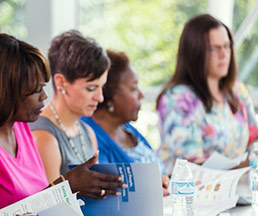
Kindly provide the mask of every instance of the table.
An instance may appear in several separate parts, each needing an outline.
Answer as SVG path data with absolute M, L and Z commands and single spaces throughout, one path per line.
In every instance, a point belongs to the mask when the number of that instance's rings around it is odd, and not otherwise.
M 256 216 L 256 215 L 258 216 L 258 211 L 255 215 L 255 212 L 252 211 L 252 207 L 249 205 L 247 206 L 236 206 L 235 208 L 228 210 L 223 213 L 222 213 L 218 216 Z M 163 210 L 164 208 L 163 216 L 171 216 L 172 214 L 172 208 L 168 202 L 169 200 L 169 198 L 165 197 L 163 201 L 164 206 Z M 230 214 L 225 214 L 228 213 Z M 211 216 L 210 214 L 209 216 Z

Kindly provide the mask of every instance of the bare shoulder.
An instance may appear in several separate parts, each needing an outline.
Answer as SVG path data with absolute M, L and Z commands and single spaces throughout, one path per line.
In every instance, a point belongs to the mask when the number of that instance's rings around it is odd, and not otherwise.
M 94 151 L 95 149 L 95 152 L 98 148 L 98 146 L 95 132 L 94 131 L 89 125 L 83 122 L 83 123 L 86 127 L 88 130 L 90 139 L 92 143 Z
M 49 132 L 45 130 L 33 130 L 32 133 L 33 138 L 38 148 L 50 149 L 54 147 L 58 147 L 58 143 L 57 140 L 54 135 L 53 135 Z

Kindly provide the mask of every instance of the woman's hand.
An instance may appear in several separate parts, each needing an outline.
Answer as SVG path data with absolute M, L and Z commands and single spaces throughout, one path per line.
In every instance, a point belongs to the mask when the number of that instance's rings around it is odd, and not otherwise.
M 74 168 L 63 176 L 68 180 L 70 185 L 73 192 L 78 192 L 79 190 L 79 195 L 95 199 L 102 199 L 107 197 L 105 196 L 109 194 L 112 195 L 120 195 L 121 193 L 117 191 L 117 188 L 125 188 L 128 186 L 122 182 L 122 178 L 120 176 L 111 174 L 105 174 L 89 170 L 98 160 L 98 153 L 95 153 L 93 157 L 84 163 Z
M 169 181 L 169 177 L 167 175 L 163 175 L 165 176 L 162 176 L 162 182 L 163 192 L 163 196 L 165 196 L 169 195 L 168 191 Z

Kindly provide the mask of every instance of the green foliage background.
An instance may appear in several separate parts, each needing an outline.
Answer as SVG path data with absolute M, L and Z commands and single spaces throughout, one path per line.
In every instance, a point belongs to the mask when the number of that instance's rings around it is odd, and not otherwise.
M 179 1 L 173 0 L 120 0 L 86 1 L 80 0 L 80 24 L 79 28 L 83 33 L 92 37 L 101 43 L 104 47 L 121 50 L 125 51 L 129 56 L 133 65 L 138 72 L 141 87 L 163 83 L 171 74 L 174 69 L 175 65 L 177 49 L 179 37 L 185 22 L 194 15 L 201 12 L 205 12 L 207 7 L 207 0 L 201 0 L 197 1 L 183 0 Z
M 106 48 L 116 49 L 125 51 L 129 56 L 133 65 L 138 72 L 141 87 L 156 85 L 164 83 L 173 73 L 175 66 L 179 37 L 186 21 L 194 15 L 207 12 L 207 0 L 145 0 L 80 0 L 79 29 L 85 34 L 95 38 L 99 42 Z M 240 72 L 246 65 L 251 54 L 257 48 L 258 32 L 258 21 L 246 39 L 237 51 L 238 60 Z M 235 0 L 233 24 L 233 33 L 237 30 L 244 19 L 256 4 L 257 0 Z M 257 62 L 245 82 L 258 87 Z

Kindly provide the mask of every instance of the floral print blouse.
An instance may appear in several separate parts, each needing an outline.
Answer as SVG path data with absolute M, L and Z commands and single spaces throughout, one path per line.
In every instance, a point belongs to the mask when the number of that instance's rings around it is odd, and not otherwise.
M 159 127 L 161 135 L 161 145 L 158 151 L 159 156 L 166 166 L 166 173 L 171 174 L 172 169 L 174 162 L 177 157 L 184 158 L 192 162 L 201 163 L 211 155 L 213 151 L 217 151 L 222 154 L 230 158 L 233 158 L 240 155 L 246 151 L 249 136 L 248 125 L 256 125 L 256 117 L 252 102 L 247 89 L 241 82 L 236 82 L 234 89 L 235 95 L 239 103 L 239 107 L 237 112 L 233 114 L 226 98 L 224 108 L 218 108 L 213 106 L 210 113 L 207 113 L 202 102 L 188 86 L 184 85 L 177 85 L 167 90 L 162 96 L 158 105 L 159 121 Z

